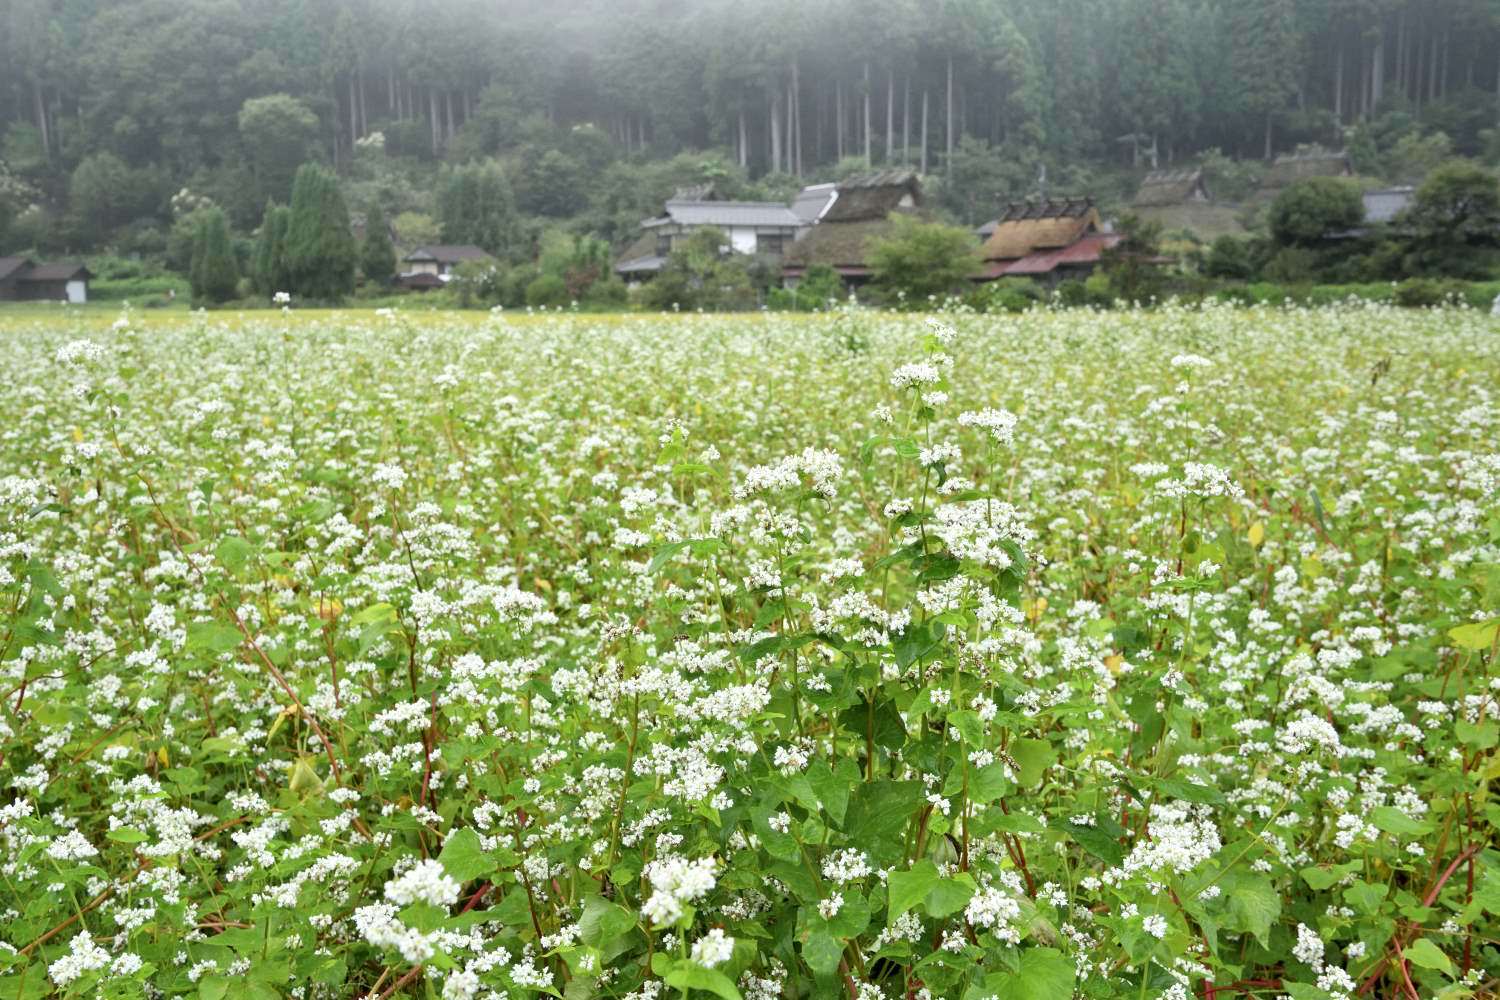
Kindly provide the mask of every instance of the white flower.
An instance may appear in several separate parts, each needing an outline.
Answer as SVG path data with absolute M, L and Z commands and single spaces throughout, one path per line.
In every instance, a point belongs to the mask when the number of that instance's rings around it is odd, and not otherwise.
M 440 907 L 449 907 L 458 900 L 461 889 L 460 883 L 447 874 L 441 863 L 432 859 L 425 859 L 403 875 L 386 883 L 384 889 L 386 898 L 402 906 L 421 902 Z
M 726 936 L 721 928 L 714 928 L 692 945 L 691 956 L 693 960 L 707 967 L 712 968 L 727 961 L 732 957 L 735 941 L 733 937 Z

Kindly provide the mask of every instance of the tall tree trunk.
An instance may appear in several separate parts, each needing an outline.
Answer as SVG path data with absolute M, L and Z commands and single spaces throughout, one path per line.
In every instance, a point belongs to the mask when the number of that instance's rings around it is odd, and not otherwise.
M 886 106 L 885 151 L 884 159 L 885 165 L 889 166 L 893 160 L 894 122 L 894 72 L 893 67 L 888 69 L 888 80 Z
M 437 156 L 440 151 L 440 117 L 436 90 L 429 86 L 428 93 L 429 114 L 432 148 L 432 155 Z
M 1406 20 L 1406 13 L 1404 9 L 1398 13 L 1397 26 L 1397 35 L 1395 45 L 1395 55 L 1396 61 L 1394 73 L 1396 80 L 1400 82 L 1403 93 L 1409 97 L 1411 92 L 1406 86 L 1406 70 L 1407 40 L 1409 32 Z
M 1272 160 L 1273 146 L 1273 122 L 1274 112 L 1268 110 L 1266 114 L 1264 137 L 1264 158 L 1268 161 Z
M 785 131 L 784 149 L 785 153 L 786 169 L 787 173 L 795 173 L 794 138 L 795 118 L 796 110 L 792 87 L 790 81 L 787 85 L 786 102 L 786 112 L 784 125 Z
M 741 109 L 738 113 L 738 133 L 737 137 L 738 163 L 741 168 L 748 168 L 748 147 L 745 110 Z
M 864 125 L 864 160 L 867 167 L 872 166 L 872 132 L 871 109 L 870 65 L 867 58 L 864 64 L 863 107 Z
M 33 80 L 33 93 L 36 122 L 39 131 L 44 159 L 50 160 L 51 144 L 47 112 L 41 84 Z
M 800 178 L 803 174 L 804 167 L 803 160 L 803 150 L 802 105 L 800 85 L 800 69 L 799 60 L 794 60 L 792 66 L 793 119 L 794 123 L 792 148 L 794 152 L 794 172 Z
M 1336 44 L 1334 108 L 1335 123 L 1336 127 L 1342 124 L 1343 116 L 1344 56 L 1344 50 L 1342 44 Z
M 910 125 L 911 103 L 910 76 L 908 72 L 904 80 L 904 90 L 902 124 L 903 153 L 902 160 L 903 166 L 910 166 Z
M 928 127 L 929 105 L 929 91 L 924 87 L 922 94 L 921 125 L 920 154 L 920 170 L 923 175 L 928 174 Z
M 444 108 L 444 122 L 445 126 L 444 141 L 445 146 L 452 139 L 454 132 L 454 123 L 452 101 L 452 91 L 445 88 L 443 104 Z
M 772 94 L 769 112 L 770 172 L 775 174 L 781 170 L 781 147 L 782 135 L 780 119 L 781 94 L 777 91 Z
M 1438 68 L 1439 60 L 1439 39 L 1435 30 L 1430 37 L 1430 52 L 1428 64 L 1428 101 L 1436 101 L 1439 96 L 1438 90 L 1439 78 Z
M 1372 67 L 1372 114 L 1378 114 L 1380 105 L 1383 99 L 1384 77 L 1384 57 L 1385 43 L 1383 36 L 1376 40 L 1373 54 Z
M 387 110 L 394 117 L 399 119 L 399 113 L 396 94 L 396 90 L 395 73 L 393 67 L 387 71 Z
M 946 92 L 947 114 L 946 143 L 945 172 L 951 170 L 951 163 L 954 146 L 954 81 L 952 56 L 948 55 L 946 66 Z
M 844 133 L 843 122 L 844 116 L 843 109 L 844 105 L 843 96 L 842 80 L 838 78 L 835 82 L 835 151 L 837 160 L 842 160 L 844 156 Z
M 348 81 L 349 98 L 349 136 L 351 144 L 359 137 L 357 98 L 355 75 L 351 70 Z

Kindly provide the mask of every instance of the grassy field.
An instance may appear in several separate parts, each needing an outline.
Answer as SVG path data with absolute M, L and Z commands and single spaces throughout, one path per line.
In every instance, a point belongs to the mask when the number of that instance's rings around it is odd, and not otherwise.
M 6 311 L 0 377 L 0 847 L 0 996 L 588 998 L 1088 998 L 1493 996 L 1500 971 L 1500 757 L 1500 323 L 1475 311 L 1223 309 L 934 318 L 853 311 L 817 316 L 652 317 Z

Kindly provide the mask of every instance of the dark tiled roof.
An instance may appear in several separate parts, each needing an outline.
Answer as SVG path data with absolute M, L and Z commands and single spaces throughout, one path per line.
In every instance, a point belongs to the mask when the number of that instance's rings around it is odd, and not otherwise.
M 80 278 L 86 279 L 92 276 L 83 264 L 60 262 L 40 264 L 34 267 L 20 278 L 21 281 L 66 281 Z
M 694 226 L 765 227 L 782 227 L 797 228 L 801 221 L 785 204 L 773 202 L 691 201 L 674 199 L 666 202 L 664 219 L 647 220 L 649 225 L 659 225 L 667 221 L 680 225 Z
M 1364 218 L 1365 223 L 1386 223 L 1391 221 L 1411 204 L 1414 190 L 1410 185 L 1386 189 L 1363 192 Z
M 430 245 L 417 248 L 405 257 L 405 261 L 434 261 L 438 263 L 456 263 L 468 260 L 490 259 L 490 255 L 480 247 L 469 245 Z
M 0 281 L 16 276 L 18 272 L 23 272 L 31 267 L 31 262 L 26 258 L 18 256 L 0 257 Z
M 837 185 L 832 183 L 805 186 L 795 197 L 791 206 L 792 212 L 805 224 L 810 224 L 818 220 L 837 196 L 836 191 Z

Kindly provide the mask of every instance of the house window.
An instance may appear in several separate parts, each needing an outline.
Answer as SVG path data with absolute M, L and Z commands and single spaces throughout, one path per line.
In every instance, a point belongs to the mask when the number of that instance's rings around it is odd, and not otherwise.
M 763 254 L 776 255 L 782 255 L 784 251 L 785 237 L 782 233 L 759 233 L 756 240 L 756 251 Z

